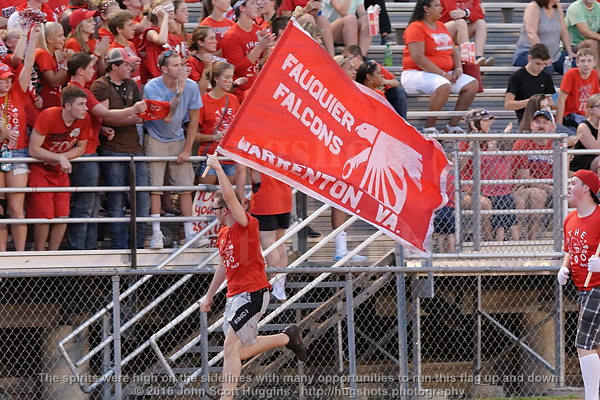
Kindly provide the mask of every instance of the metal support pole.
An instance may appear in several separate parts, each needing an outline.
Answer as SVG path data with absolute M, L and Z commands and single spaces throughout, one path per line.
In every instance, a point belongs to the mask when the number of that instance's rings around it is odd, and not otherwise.
M 473 241 L 474 251 L 481 251 L 482 230 L 481 213 L 481 160 L 480 141 L 474 141 L 472 161 L 473 161 L 473 176 L 472 199 L 474 216 L 473 214 Z M 460 196 L 456 201 L 460 203 Z
M 413 390 L 417 390 L 421 388 L 421 384 L 420 380 L 421 374 L 421 349 L 420 330 L 421 326 L 420 311 L 420 299 L 415 291 L 411 289 L 413 315 L 412 319 L 413 363 Z M 411 284 L 416 282 L 418 278 L 416 274 L 413 274 L 411 280 Z
M 346 292 L 347 322 L 348 344 L 349 374 L 351 392 L 350 397 L 351 399 L 355 399 L 357 386 L 356 378 L 357 374 L 356 365 L 355 332 L 354 328 L 354 317 L 353 294 L 353 282 L 351 273 L 346 273 Z
M 459 144 L 458 140 L 455 140 L 454 143 L 453 155 L 454 159 L 454 167 L 452 171 L 454 175 L 455 217 L 455 252 L 459 254 L 462 250 L 462 225 L 461 202 L 460 203 L 461 195 L 460 172 L 460 167 Z
M 204 312 L 200 312 L 201 338 L 200 344 L 201 346 L 201 357 L 202 379 L 202 388 L 204 391 L 204 393 L 210 393 L 209 375 L 209 364 L 208 341 L 208 325 L 207 314 Z
M 475 378 L 481 375 L 482 363 L 482 317 L 481 313 L 482 309 L 482 299 L 481 295 L 482 287 L 482 279 L 481 275 L 478 275 L 476 285 L 476 305 L 477 309 L 476 316 L 476 328 L 475 336 L 476 344 L 475 342 L 474 376 Z
M 562 178 L 562 156 L 561 152 L 562 148 L 562 142 L 559 140 L 552 140 L 553 154 L 553 173 L 554 181 L 552 193 L 553 197 L 553 243 L 554 251 L 562 251 L 562 232 L 564 217 L 562 214 L 562 202 L 561 195 L 563 183 Z
M 101 369 L 103 375 L 111 368 L 110 361 L 111 363 L 110 346 L 104 346 L 102 353 L 102 365 Z M 104 314 L 102 321 L 102 340 L 104 341 L 110 334 L 110 319 L 109 314 Z M 111 400 L 111 386 L 110 382 L 105 382 L 102 386 L 102 400 Z
M 296 193 L 297 209 L 298 218 L 304 220 L 307 216 L 307 195 L 299 191 Z M 298 250 L 300 254 L 303 254 L 308 250 L 307 237 L 308 226 L 298 232 Z
M 130 196 L 130 216 L 131 246 L 131 267 L 136 269 L 137 265 L 137 206 L 136 183 L 136 167 L 132 157 L 131 161 L 129 163 L 129 174 Z
M 120 276 L 117 275 L 112 277 L 113 287 L 113 325 L 114 347 L 114 365 L 115 373 L 114 371 L 115 383 L 115 391 L 114 400 L 122 400 L 122 385 L 121 362 L 121 339 L 120 308 L 120 304 L 119 300 L 120 294 Z
M 557 388 L 565 386 L 565 342 L 564 319 L 563 307 L 562 284 L 561 286 L 556 279 L 554 280 L 555 286 L 555 316 L 554 320 L 555 324 L 555 370 L 558 379 L 556 385 Z
M 398 273 L 396 276 L 397 298 L 398 337 L 399 344 L 398 345 L 399 375 L 401 393 L 408 393 L 409 386 L 408 383 L 409 379 L 408 360 L 407 319 L 406 289 L 404 273 Z M 404 255 L 402 246 L 396 243 L 396 254 L 397 266 L 404 266 Z

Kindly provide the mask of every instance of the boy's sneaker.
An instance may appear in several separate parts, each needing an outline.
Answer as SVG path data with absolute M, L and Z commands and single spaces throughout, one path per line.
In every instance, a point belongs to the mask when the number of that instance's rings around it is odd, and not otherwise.
M 366 261 L 367 259 L 367 257 L 357 254 L 355 254 L 355 255 L 351 257 L 349 261 Z M 347 252 L 346 253 L 336 252 L 334 255 L 333 260 L 335 261 L 339 261 L 346 256 Z
M 150 239 L 150 243 L 149 248 L 152 250 L 159 250 L 163 249 L 164 245 L 165 238 L 161 231 L 157 233 L 153 234 Z
M 307 353 L 302 341 L 302 336 L 301 338 L 302 330 L 296 325 L 290 325 L 283 330 L 283 333 L 289 337 L 289 342 L 284 346 L 293 351 L 297 358 L 301 361 L 306 361 L 307 357 Z
M 307 236 L 310 238 L 316 238 L 321 236 L 321 233 L 316 231 L 309 226 L 307 228 Z
M 386 35 L 381 36 L 381 45 L 385 46 L 385 45 L 389 44 L 391 45 L 395 44 L 392 38 L 388 34 Z
M 475 64 L 481 66 L 485 66 L 486 64 L 486 58 L 482 56 L 476 59 Z
M 494 57 L 490 57 L 488 58 L 487 58 L 485 62 L 485 66 L 489 67 L 493 66 L 495 62 L 495 58 Z

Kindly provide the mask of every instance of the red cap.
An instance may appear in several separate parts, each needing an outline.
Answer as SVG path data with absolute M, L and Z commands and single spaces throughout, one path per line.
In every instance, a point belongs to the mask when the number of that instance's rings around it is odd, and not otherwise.
M 147 120 L 158 120 L 163 119 L 169 114 L 170 108 L 170 102 L 164 101 L 151 100 L 145 99 L 144 101 L 146 102 L 147 108 L 143 113 L 137 114 L 140 118 Z
M 82 21 L 91 17 L 95 17 L 99 15 L 99 12 L 96 10 L 92 11 L 85 9 L 77 9 L 73 10 L 69 18 L 69 24 L 74 30 Z
M 7 64 L 1 63 L 0 64 L 0 79 L 5 79 L 9 77 L 9 76 L 13 76 L 15 75 L 12 71 L 12 70 Z
M 596 203 L 600 203 L 598 196 L 600 189 L 600 179 L 596 173 L 589 170 L 582 169 L 575 172 L 573 176 L 581 180 L 585 185 L 589 187 L 593 198 Z

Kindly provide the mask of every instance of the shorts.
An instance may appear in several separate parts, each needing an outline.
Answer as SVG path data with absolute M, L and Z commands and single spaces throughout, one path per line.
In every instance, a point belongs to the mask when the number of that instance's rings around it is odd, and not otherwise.
M 150 186 L 164 186 L 165 182 L 169 185 L 176 186 L 194 186 L 194 173 L 193 168 L 190 162 L 178 163 L 175 161 L 167 162 L 148 162 Z M 144 139 L 144 148 L 145 156 L 177 156 L 184 148 L 185 140 L 169 142 L 164 143 L 145 134 Z M 162 194 L 162 191 L 152 191 L 151 194 Z M 191 191 L 183 191 L 182 193 L 191 193 Z M 166 175 L 167 179 L 165 180 L 165 171 Z
M 494 210 L 515 210 L 516 206 L 512 194 L 506 194 L 508 195 L 494 196 L 488 196 L 491 202 L 492 208 Z M 516 215 L 512 214 L 505 214 L 501 215 L 493 215 L 492 220 L 492 225 L 493 229 L 500 227 L 507 229 L 517 224 Z
M 423 71 L 411 70 L 404 70 L 401 75 L 401 83 L 405 90 L 417 90 L 425 94 L 430 95 L 434 93 L 437 88 L 445 84 L 450 84 L 450 81 L 440 75 Z M 462 74 L 455 83 L 451 85 L 451 93 L 458 94 L 463 87 L 469 83 L 477 79 L 465 74 Z
M 26 208 L 27 218 L 44 218 L 49 219 L 65 217 L 69 217 L 70 207 L 70 192 L 49 192 L 41 193 L 26 193 Z M 30 172 L 28 179 L 28 187 L 70 187 L 68 174 L 61 171 L 50 171 L 41 172 L 36 168 Z
M 435 212 L 434 227 L 434 233 L 441 234 L 455 234 L 455 208 L 453 207 L 445 206 L 439 210 Z
M 259 231 L 274 231 L 278 229 L 288 229 L 290 225 L 290 221 L 291 213 L 289 212 L 287 213 L 278 214 L 270 215 L 257 215 L 251 214 L 259 221 Z
M 578 292 L 579 297 L 577 302 L 580 307 L 579 317 L 576 340 L 576 347 L 585 350 L 594 350 L 600 347 L 600 287 L 596 287 L 588 291 L 582 290 Z
M 12 162 L 11 165 L 11 172 L 14 176 L 25 174 L 29 172 L 28 163 L 24 162 Z M 24 148 L 15 150 L 11 150 L 12 157 L 29 157 L 28 148 Z
M 223 330 L 226 335 L 230 325 L 242 342 L 244 347 L 251 345 L 255 342 L 258 335 L 258 323 L 269 305 L 270 293 L 268 287 L 254 292 L 244 292 L 227 299 L 226 308 L 224 314 L 225 320 L 223 324 Z
M 227 176 L 231 176 L 235 175 L 236 167 L 236 163 L 230 164 L 220 163 L 226 175 Z M 196 166 L 195 173 L 196 176 L 202 176 L 207 165 L 206 161 L 202 161 Z M 216 176 L 216 171 L 212 168 L 210 168 L 206 176 Z

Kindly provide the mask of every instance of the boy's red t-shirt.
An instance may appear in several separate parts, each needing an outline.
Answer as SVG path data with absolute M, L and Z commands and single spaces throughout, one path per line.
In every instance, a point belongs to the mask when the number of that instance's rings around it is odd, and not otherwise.
M 207 93 L 202 96 L 202 102 L 203 106 L 199 112 L 200 132 L 207 135 L 213 135 L 218 126 L 219 132 L 224 131 L 228 128 L 238 111 L 240 104 L 236 96 L 229 94 L 219 99 L 214 99 Z M 217 146 L 217 142 L 201 142 L 199 148 L 198 155 L 209 155 L 215 153 Z M 233 164 L 234 162 L 222 162 L 225 164 Z M 227 102 L 227 110 L 224 109 Z
M 94 94 L 86 87 L 81 86 L 78 82 L 70 81 L 68 85 L 74 85 L 84 90 L 87 95 L 87 100 L 86 105 L 88 109 L 88 114 L 91 121 L 91 125 L 92 133 L 88 140 L 86 147 L 85 154 L 94 154 L 97 148 L 100 144 L 99 139 L 99 131 L 101 126 L 102 120 L 91 113 L 91 110 L 95 107 L 100 103 L 96 98 Z
M 415 21 L 408 26 L 404 33 L 404 41 L 405 45 L 403 53 L 403 70 L 422 70 L 411 58 L 408 48 L 408 44 L 415 42 L 424 42 L 425 46 L 425 51 L 424 55 L 433 63 L 444 71 L 451 71 L 453 68 L 453 63 L 452 54 L 454 50 L 454 44 L 452 38 L 444 24 L 438 21 L 435 30 L 431 29 L 424 21 Z
M 217 50 L 221 49 L 222 44 L 221 42 L 223 38 L 226 33 L 235 23 L 229 19 L 225 18 L 221 21 L 215 21 L 212 17 L 208 16 L 209 17 L 204 18 L 200 24 L 201 25 L 206 25 L 211 27 L 215 33 L 217 41 Z
M 67 127 L 62 117 L 62 107 L 52 107 L 40 113 L 34 128 L 38 133 L 46 137 L 41 148 L 59 154 L 65 153 L 70 150 L 76 145 L 77 141 L 84 140 L 88 140 L 92 134 L 91 131 L 91 121 L 89 113 L 84 119 L 76 119 L 71 125 Z M 53 166 L 42 163 L 31 163 L 29 169 L 34 169 L 42 173 L 49 172 L 61 172 L 60 165 Z
M 59 72 L 59 67 L 56 58 L 50 54 L 46 49 L 38 48 L 35 54 L 35 63 L 39 74 L 38 79 L 42 86 L 42 88 L 39 94 L 43 100 L 42 110 L 52 107 L 61 106 L 61 99 L 60 95 L 61 91 L 61 85 L 54 87 L 49 84 L 43 76 L 42 72 L 47 71 L 51 71 L 55 73 Z
M 140 47 L 139 51 L 142 56 L 141 73 L 141 82 L 144 84 L 151 79 L 161 75 L 161 71 L 157 64 L 158 57 L 163 51 L 170 50 L 174 51 L 180 55 L 183 59 L 182 51 L 181 38 L 180 36 L 173 34 L 169 32 L 166 46 L 160 46 L 147 39 L 147 33 L 152 30 L 158 32 L 158 31 L 154 26 L 145 30 L 143 36 L 142 44 Z
M 260 29 L 254 22 L 252 28 L 249 33 L 245 31 L 236 24 L 228 30 L 223 39 L 222 44 L 222 54 L 229 62 L 235 66 L 234 75 L 234 80 L 243 77 L 248 77 L 248 82 L 238 87 L 238 90 L 245 91 L 251 88 L 257 76 L 257 65 L 259 57 L 256 62 L 252 63 L 247 56 L 257 45 L 257 33 Z
M 266 276 L 265 269 L 266 264 L 261 251 L 258 225 L 258 220 L 245 212 L 248 219 L 248 225 L 244 227 L 236 222 L 230 229 L 227 225 L 223 225 L 220 230 L 217 241 L 219 252 L 226 270 L 227 288 L 227 298 L 245 292 L 253 292 L 265 288 L 271 289 L 271 286 Z
M 15 77 L 8 93 L 8 103 L 6 103 L 6 95 L 0 98 L 0 109 L 2 118 L 6 119 L 7 129 L 19 132 L 19 136 L 16 142 L 9 142 L 9 148 L 14 149 L 22 149 L 28 147 L 29 141 L 26 122 L 27 120 L 26 105 L 29 100 L 29 94 L 24 92 L 21 87 L 18 77 Z
M 572 272 L 571 275 L 574 283 L 578 290 L 584 290 L 588 291 L 596 287 L 600 286 L 600 273 L 594 273 L 587 288 L 583 287 L 588 274 L 588 261 L 591 256 L 595 254 L 597 248 L 600 241 L 600 207 L 597 205 L 595 211 L 590 215 L 583 218 L 579 217 L 576 210 L 568 214 L 564 222 L 564 251 L 569 253 Z
M 111 42 L 115 41 L 114 40 L 114 35 L 107 29 L 103 27 L 101 27 L 98 29 L 98 33 L 99 39 L 101 39 L 105 36 L 107 36 L 109 37 Z
M 587 79 L 582 79 L 578 68 L 572 68 L 564 74 L 563 79 L 561 83 L 560 90 L 568 94 L 565 104 L 564 116 L 572 113 L 576 113 L 586 117 L 587 101 L 592 95 L 600 92 L 599 77 L 597 72 L 594 68 Z

